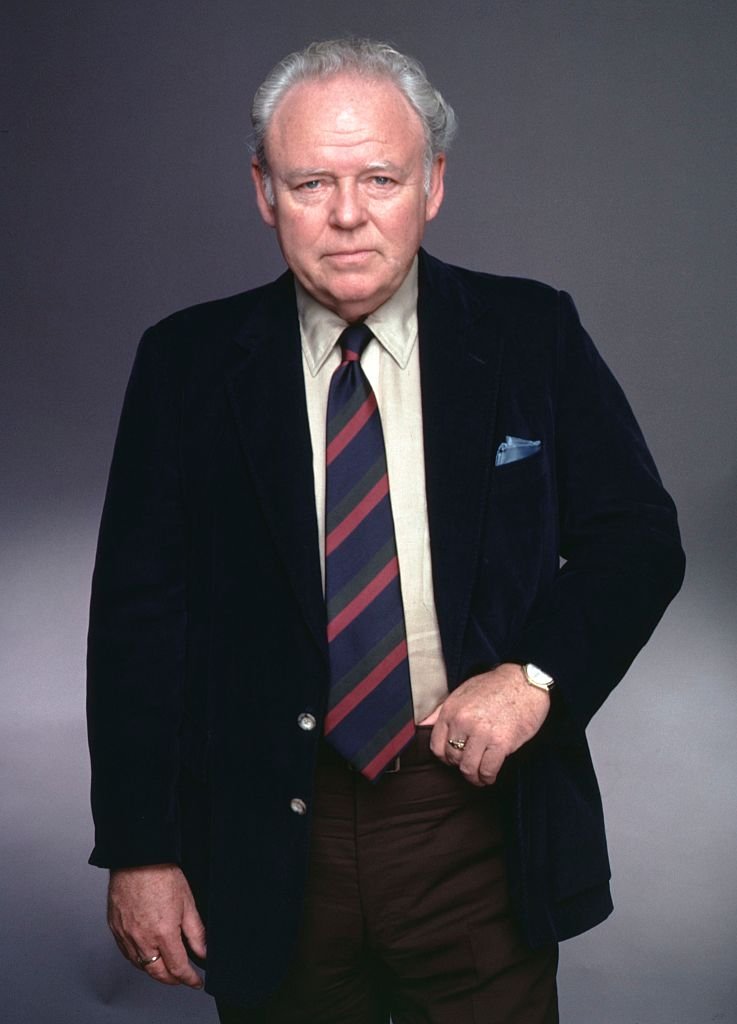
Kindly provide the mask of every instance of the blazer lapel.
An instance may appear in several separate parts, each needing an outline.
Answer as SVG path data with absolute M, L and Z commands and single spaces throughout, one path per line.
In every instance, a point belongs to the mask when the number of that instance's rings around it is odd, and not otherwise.
M 320 570 L 311 447 L 302 364 L 300 336 L 292 276 L 288 272 L 272 285 L 260 310 L 250 320 L 238 339 L 247 355 L 229 381 L 229 393 L 243 449 L 276 546 L 280 553 L 301 610 L 318 645 L 327 659 L 326 617 Z
M 421 251 L 418 310 L 426 484 L 435 600 L 450 688 L 460 684 L 462 647 L 476 574 L 492 464 L 497 402 L 503 342 L 495 330 L 488 310 L 474 302 L 448 268 Z

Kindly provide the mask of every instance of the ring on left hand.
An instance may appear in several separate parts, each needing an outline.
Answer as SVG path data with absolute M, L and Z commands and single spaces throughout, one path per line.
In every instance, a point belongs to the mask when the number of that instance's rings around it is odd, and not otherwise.
M 466 739 L 449 738 L 447 741 L 448 745 L 457 750 L 462 751 L 465 747 L 466 743 Z
M 138 957 L 137 960 L 139 966 L 143 968 L 151 965 L 160 959 L 161 954 L 156 954 L 150 957 Z

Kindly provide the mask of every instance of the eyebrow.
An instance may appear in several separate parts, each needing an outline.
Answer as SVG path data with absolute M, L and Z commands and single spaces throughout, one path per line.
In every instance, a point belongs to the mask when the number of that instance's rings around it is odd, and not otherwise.
M 375 161 L 366 166 L 366 170 L 370 171 L 375 170 L 382 170 L 394 172 L 400 172 L 404 169 L 389 161 Z
M 285 172 L 284 178 L 288 180 L 294 178 L 311 178 L 329 175 L 331 173 L 325 168 L 295 168 Z
M 284 175 L 284 180 L 289 181 L 297 179 L 310 179 L 322 177 L 334 177 L 333 172 L 327 168 L 320 168 L 298 167 L 287 171 Z M 397 165 L 389 161 L 372 161 L 363 168 L 361 173 L 377 171 L 387 171 L 396 173 L 400 173 L 403 169 Z

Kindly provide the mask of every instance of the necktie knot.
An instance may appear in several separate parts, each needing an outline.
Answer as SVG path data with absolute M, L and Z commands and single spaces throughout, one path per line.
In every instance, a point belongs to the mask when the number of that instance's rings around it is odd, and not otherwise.
M 362 354 L 373 335 L 371 329 L 364 323 L 356 323 L 348 326 L 341 334 L 338 341 L 341 347 L 343 363 L 360 361 Z

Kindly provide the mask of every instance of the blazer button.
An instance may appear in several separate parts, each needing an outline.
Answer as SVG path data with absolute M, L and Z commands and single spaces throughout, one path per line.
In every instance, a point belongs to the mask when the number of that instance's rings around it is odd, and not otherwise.
M 295 813 L 299 815 L 305 815 L 307 811 L 307 807 L 305 802 L 299 798 L 293 798 L 290 802 L 290 809 Z
M 311 713 L 301 713 L 297 719 L 298 724 L 301 729 L 305 731 L 310 731 L 314 730 L 317 724 L 316 719 Z

